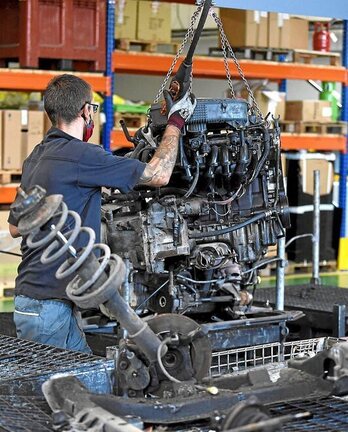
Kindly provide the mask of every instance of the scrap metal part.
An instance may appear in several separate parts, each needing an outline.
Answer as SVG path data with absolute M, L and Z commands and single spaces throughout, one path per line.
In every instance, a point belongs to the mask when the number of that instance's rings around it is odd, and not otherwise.
M 270 375 L 265 368 L 251 370 L 245 374 L 225 376 L 206 383 L 205 387 L 201 386 L 196 394 L 185 397 L 166 399 L 160 398 L 130 399 L 109 395 L 101 395 L 89 393 L 76 377 L 51 378 L 44 386 L 44 392 L 47 400 L 52 409 L 59 409 L 64 411 L 67 415 L 74 416 L 80 411 L 93 404 L 109 412 L 114 415 L 122 417 L 131 414 L 144 422 L 155 425 L 176 424 L 214 418 L 218 415 L 225 415 L 234 406 L 242 400 L 246 400 L 252 396 L 257 397 L 265 405 L 304 398 L 313 400 L 332 395 L 338 395 L 348 394 L 347 358 L 348 342 L 340 342 L 333 347 L 311 358 L 296 361 L 296 367 L 292 367 L 292 361 L 287 368 L 281 369 L 277 381 L 271 380 Z M 327 361 L 335 363 L 327 372 Z M 212 384 L 219 390 L 215 392 L 209 391 Z

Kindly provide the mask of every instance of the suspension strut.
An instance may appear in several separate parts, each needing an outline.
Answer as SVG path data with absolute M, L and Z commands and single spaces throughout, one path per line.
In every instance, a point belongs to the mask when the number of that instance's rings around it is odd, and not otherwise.
M 63 196 L 58 194 L 46 196 L 46 190 L 37 185 L 25 192 L 22 188 L 18 188 L 16 201 L 11 205 L 11 209 L 18 222 L 18 229 L 22 236 L 27 236 L 26 240 L 28 247 L 33 249 L 46 247 L 42 253 L 41 260 L 42 264 L 50 264 L 67 253 L 71 256 L 57 269 L 56 278 L 62 279 L 75 275 L 68 284 L 66 290 L 68 296 L 79 308 L 96 308 L 102 304 L 115 316 L 123 328 L 127 329 L 128 335 L 151 363 L 157 360 L 158 351 L 161 350 L 161 355 L 165 354 L 167 348 L 158 337 L 150 328 L 134 311 L 122 297 L 119 290 L 126 276 L 125 265 L 119 256 L 110 252 L 110 248 L 106 244 L 95 243 L 95 233 L 90 227 L 81 227 L 81 219 L 78 213 L 69 210 L 63 200 Z M 82 232 L 88 235 L 88 239 L 85 246 L 77 251 L 72 244 Z M 62 230 L 69 216 L 73 219 L 73 228 L 63 235 Z M 100 251 L 101 255 L 98 259 L 95 251 Z

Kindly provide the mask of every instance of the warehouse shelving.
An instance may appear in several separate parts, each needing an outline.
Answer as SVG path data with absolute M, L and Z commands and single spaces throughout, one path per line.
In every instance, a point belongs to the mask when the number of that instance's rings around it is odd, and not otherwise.
M 344 19 L 344 30 L 342 60 L 343 67 L 280 62 L 251 61 L 245 60 L 239 61 L 247 79 L 266 79 L 279 81 L 281 90 L 286 88 L 286 80 L 313 80 L 342 82 L 342 121 L 348 121 L 348 21 Z M 339 268 L 348 270 L 348 200 L 347 191 L 348 153 L 348 136 L 323 135 L 311 136 L 307 134 L 296 135 L 282 133 L 282 150 L 318 150 L 341 151 L 340 166 L 340 178 L 339 205 L 342 210 L 342 217 L 339 256 Z M 113 71 L 117 73 L 127 73 L 149 75 L 166 75 L 174 56 L 161 54 L 133 53 L 118 51 L 113 51 L 112 62 Z M 194 76 L 198 78 L 225 78 L 225 72 L 222 58 L 201 57 L 197 56 L 194 61 Z M 111 148 L 125 145 L 129 147 L 129 142 L 125 140 L 120 132 L 115 129 L 111 131 L 109 144 Z M 232 77 L 237 77 L 232 60 L 230 62 Z M 183 0 L 179 3 L 193 4 L 187 0 Z
M 348 72 L 344 67 L 316 65 L 308 64 L 247 60 L 238 60 L 244 73 L 248 79 L 262 79 L 279 80 L 284 79 L 334 81 L 344 83 L 348 85 Z M 167 72 L 173 60 L 173 56 L 165 54 L 155 54 L 140 52 L 128 52 L 117 50 L 113 52 L 113 68 L 116 73 L 127 73 L 149 75 L 165 75 Z M 210 58 L 212 57 L 195 56 L 193 66 L 193 71 L 194 77 L 201 78 L 218 78 L 225 79 L 226 75 L 223 63 L 223 59 L 218 57 Z M 233 61 L 229 60 L 232 77 L 240 77 L 234 69 Z M 176 64 L 180 65 L 180 61 Z
M 346 140 L 344 136 L 331 134 L 331 135 L 319 136 L 315 134 L 299 134 L 281 133 L 281 145 L 283 150 L 300 150 L 304 149 L 324 151 L 345 151 L 346 144 Z M 110 145 L 112 149 L 134 147 L 125 137 L 122 130 L 114 129 L 112 132 Z M 131 135 L 136 130 L 129 130 Z
M 120 130 L 113 129 L 112 95 L 113 91 L 113 73 L 126 73 L 148 75 L 166 75 L 174 56 L 166 54 L 152 54 L 141 52 L 132 53 L 117 50 L 113 52 L 114 28 L 114 0 L 107 0 L 107 26 L 106 67 L 105 76 L 96 74 L 76 74 L 87 80 L 92 86 L 94 90 L 103 93 L 105 97 L 104 106 L 106 114 L 106 123 L 104 127 L 104 145 L 106 149 L 118 147 L 130 146 Z M 248 79 L 268 79 L 276 81 L 287 80 L 313 80 L 341 82 L 343 86 L 343 120 L 347 121 L 347 92 L 348 84 L 347 57 L 347 43 L 345 43 L 343 54 L 343 67 L 280 62 L 273 62 L 241 60 L 240 64 L 245 74 Z M 0 88 L 7 90 L 21 90 L 42 91 L 53 76 L 60 72 L 29 70 L 16 70 L 0 69 Z M 289 150 L 307 149 L 312 150 L 336 150 L 345 153 L 347 149 L 347 140 L 344 136 L 332 135 L 319 136 L 307 134 L 303 135 L 288 134 L 282 133 L 282 149 Z M 225 73 L 222 58 L 197 56 L 194 61 L 194 77 L 199 78 L 208 78 L 225 79 Z M 15 188 L 10 186 L 0 186 L 0 203 L 11 203 L 15 195 Z M 345 182 L 341 181 L 340 186 L 340 205 L 346 213 L 346 189 Z M 342 177 L 346 175 L 348 156 L 344 154 L 341 161 L 341 169 Z M 238 76 L 230 59 L 231 72 L 234 79 Z M 177 0 L 178 3 L 193 4 L 194 0 Z M 348 229 L 345 222 L 341 236 L 346 237 Z M 345 21 L 345 35 L 347 32 L 347 25 Z
M 343 67 L 277 62 L 240 60 L 240 64 L 245 74 L 248 79 L 261 79 L 280 80 L 287 79 L 333 81 L 341 82 L 344 86 L 348 84 L 348 70 Z M 147 75 L 166 75 L 174 56 L 165 54 L 154 54 L 139 52 L 128 52 L 117 50 L 113 52 L 113 69 L 115 73 L 127 73 Z M 344 136 L 334 135 L 286 134 L 282 133 L 282 149 L 287 150 L 293 150 L 306 149 L 310 150 L 345 151 L 346 147 L 346 141 Z M 193 69 L 194 78 L 206 78 L 225 79 L 226 75 L 222 58 L 215 58 L 196 56 L 194 60 Z M 111 134 L 110 146 L 112 149 L 122 147 L 130 147 L 130 143 L 126 140 L 121 131 L 114 129 Z M 239 77 L 232 60 L 229 60 L 232 78 Z
M 43 91 L 46 87 L 49 81 L 55 76 L 64 72 L 60 71 L 32 70 L 21 69 L 10 69 L 0 68 L 0 90 L 27 91 Z M 97 73 L 74 73 L 78 76 L 86 80 L 92 87 L 94 91 L 110 94 L 111 90 L 109 78 Z
M 23 91 L 43 91 L 46 87 L 48 83 L 54 76 L 63 73 L 60 71 L 32 70 L 14 69 L 4 69 L 0 68 L 0 89 L 4 90 Z M 92 87 L 94 91 L 102 93 L 108 96 L 111 94 L 110 78 L 96 73 L 76 73 L 76 75 L 86 80 Z M 11 204 L 15 199 L 17 185 L 8 184 L 10 185 L 0 185 L 0 204 Z

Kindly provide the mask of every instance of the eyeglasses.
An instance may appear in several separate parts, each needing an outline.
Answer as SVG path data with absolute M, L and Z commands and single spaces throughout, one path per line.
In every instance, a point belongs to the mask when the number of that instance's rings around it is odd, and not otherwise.
M 97 113 L 99 106 L 98 104 L 95 104 L 87 101 L 83 106 L 82 105 L 81 111 L 87 103 L 88 105 L 92 106 L 93 110 L 93 113 Z
M 93 110 L 93 113 L 97 113 L 99 106 L 98 104 L 91 103 L 87 102 L 87 104 L 91 106 Z

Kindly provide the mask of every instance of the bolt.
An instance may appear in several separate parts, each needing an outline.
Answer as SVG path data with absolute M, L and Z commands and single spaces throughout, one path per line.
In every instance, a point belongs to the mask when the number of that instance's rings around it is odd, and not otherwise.
M 119 363 L 119 367 L 122 371 L 123 370 L 127 369 L 128 365 L 128 362 L 124 360 L 121 360 Z
M 131 359 L 135 357 L 135 356 L 134 352 L 130 351 L 129 352 L 128 350 L 126 355 L 128 359 Z
M 132 372 L 132 377 L 136 378 L 137 376 L 138 378 L 138 373 L 135 371 Z

